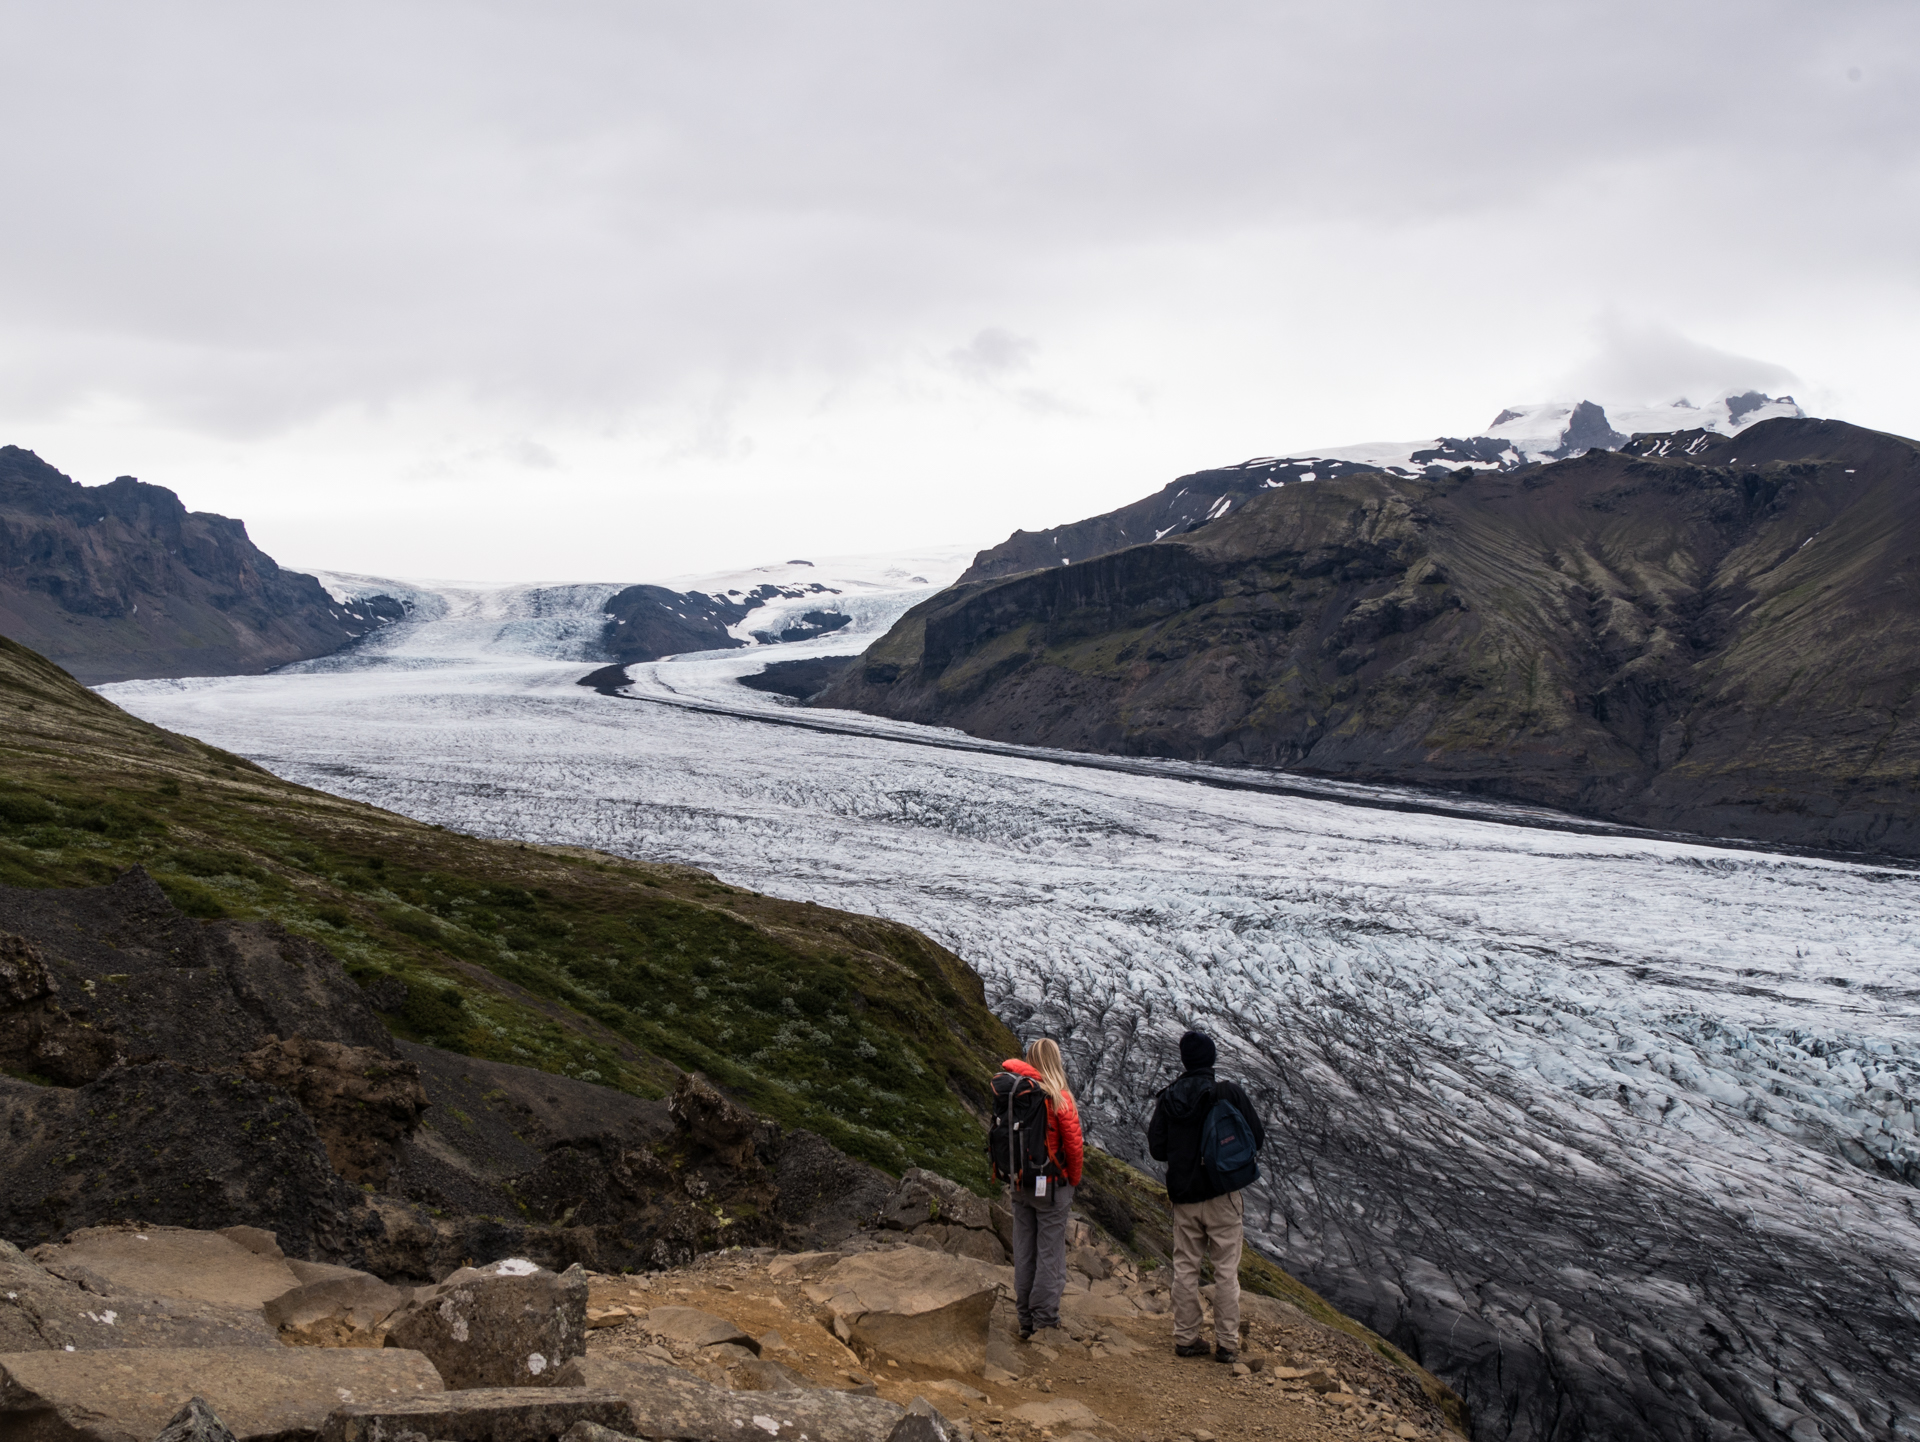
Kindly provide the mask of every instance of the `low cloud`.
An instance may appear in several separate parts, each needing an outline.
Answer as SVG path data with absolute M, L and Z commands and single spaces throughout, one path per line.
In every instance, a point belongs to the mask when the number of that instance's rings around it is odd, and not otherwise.
M 1035 341 L 998 327 L 990 327 L 979 332 L 964 346 L 947 353 L 947 362 L 956 371 L 967 378 L 982 382 L 1000 380 L 1029 368 L 1037 348 Z
M 1794 372 L 1779 364 L 1722 350 L 1693 339 L 1662 323 L 1626 322 L 1611 317 L 1598 325 L 1594 353 L 1565 377 L 1556 390 L 1569 397 L 1591 398 L 1612 403 L 1662 404 L 1685 398 L 1698 404 L 1755 390 L 1773 394 L 1792 389 L 1800 381 Z

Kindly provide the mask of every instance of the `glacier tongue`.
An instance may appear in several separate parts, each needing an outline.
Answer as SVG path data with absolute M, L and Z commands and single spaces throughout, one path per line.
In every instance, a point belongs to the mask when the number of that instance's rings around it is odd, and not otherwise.
M 1342 795 L 1401 805 L 1410 799 L 1351 786 L 1303 796 L 1241 789 L 1245 774 L 1143 762 L 1106 768 L 845 713 L 800 712 L 733 683 L 770 653 L 723 652 L 634 667 L 630 697 L 592 695 L 551 653 L 577 654 L 601 588 L 448 591 L 345 657 L 273 675 L 104 688 L 136 714 L 244 753 L 287 777 L 474 832 L 688 861 L 748 887 L 895 918 L 926 929 L 982 971 L 995 1007 L 1019 1030 L 1061 1038 L 1097 1140 L 1136 1159 L 1153 1090 L 1175 1073 L 1174 1040 L 1190 1024 L 1209 1028 L 1271 1121 L 1264 1180 L 1249 1199 L 1249 1228 L 1287 1266 L 1439 1371 L 1469 1398 L 1484 1438 L 1920 1436 L 1920 1148 L 1920 1008 L 1913 963 L 1920 878 L 1899 869 L 1632 835 L 1509 823 L 1522 809 L 1462 804 L 1450 815 L 1344 804 Z M 802 643 L 814 655 L 857 650 L 886 618 L 864 618 L 858 635 Z

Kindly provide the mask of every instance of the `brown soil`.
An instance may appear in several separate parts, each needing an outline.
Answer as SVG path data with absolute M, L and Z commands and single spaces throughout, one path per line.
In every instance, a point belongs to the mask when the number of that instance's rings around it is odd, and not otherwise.
M 771 1280 L 765 1271 L 770 1254 L 734 1252 L 708 1256 L 688 1267 L 644 1276 L 593 1276 L 589 1304 L 594 1313 L 627 1306 L 635 1317 L 589 1331 L 588 1354 L 669 1361 L 671 1355 L 652 1341 L 641 1319 L 653 1306 L 692 1306 L 724 1317 L 762 1341 L 763 1354 L 816 1386 L 849 1389 L 871 1384 L 879 1395 L 904 1405 L 922 1395 L 952 1420 L 967 1424 L 977 1442 L 1188 1442 L 1247 1438 L 1291 1442 L 1370 1437 L 1457 1438 L 1409 1375 L 1357 1341 L 1277 1304 L 1248 1296 L 1250 1321 L 1242 1359 L 1252 1370 L 1244 1377 L 1208 1358 L 1175 1358 L 1168 1316 L 1104 1321 L 1101 1330 L 1126 1350 L 1095 1356 L 1076 1343 L 1028 1347 L 1029 1374 L 1004 1384 L 853 1352 L 831 1333 L 826 1312 L 807 1297 L 804 1280 Z M 1014 1415 L 1025 1404 L 1058 1399 L 1077 1400 L 1099 1415 L 1099 1425 L 1042 1427 Z M 695 1358 L 674 1358 L 674 1364 L 719 1383 L 728 1381 L 721 1366 Z M 1320 1395 L 1302 1373 L 1321 1373 L 1347 1390 Z M 981 1402 L 931 1384 L 953 1380 L 987 1397 Z

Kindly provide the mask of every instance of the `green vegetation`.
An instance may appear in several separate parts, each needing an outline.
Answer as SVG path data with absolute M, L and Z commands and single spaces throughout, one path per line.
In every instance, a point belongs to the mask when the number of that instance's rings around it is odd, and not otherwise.
M 700 1069 L 748 1106 L 895 1173 L 918 1164 L 982 1188 L 986 1184 L 979 1116 L 987 1079 L 1014 1039 L 986 1008 L 980 981 L 958 957 L 904 926 L 737 890 L 691 868 L 632 862 L 593 852 L 476 839 L 284 782 L 240 758 L 141 722 L 84 689 L 36 654 L 0 640 L 0 758 L 0 884 L 24 887 L 101 885 L 137 863 L 191 916 L 272 921 L 327 946 L 363 985 L 397 1035 L 473 1055 L 539 1068 L 645 1095 L 663 1095 L 678 1069 Z

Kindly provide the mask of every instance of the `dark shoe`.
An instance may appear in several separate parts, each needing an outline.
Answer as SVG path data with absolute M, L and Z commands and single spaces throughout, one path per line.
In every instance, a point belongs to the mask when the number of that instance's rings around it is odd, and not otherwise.
M 1215 1361 L 1222 1364 L 1232 1364 L 1238 1361 L 1237 1351 L 1224 1347 L 1218 1347 L 1213 1348 L 1213 1356 Z
M 1203 1340 L 1190 1343 L 1177 1344 L 1175 1350 L 1176 1356 L 1186 1358 L 1207 1356 L 1211 1348 Z
M 1030 1326 L 1023 1326 L 1019 1332 L 1019 1340 L 1024 1343 L 1031 1341 L 1034 1329 Z

